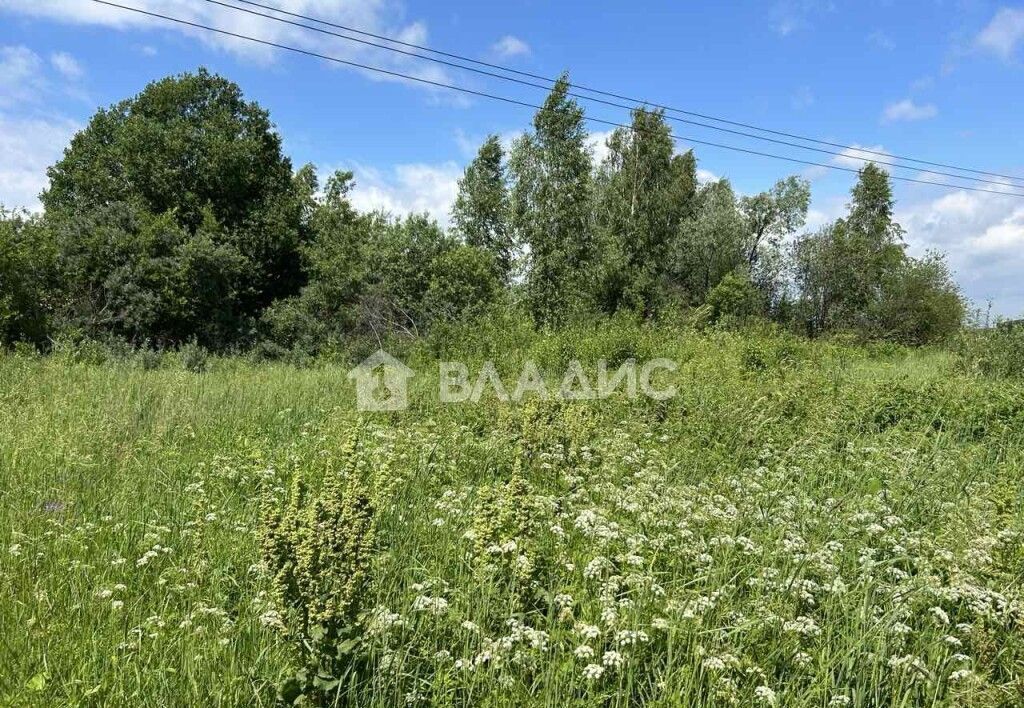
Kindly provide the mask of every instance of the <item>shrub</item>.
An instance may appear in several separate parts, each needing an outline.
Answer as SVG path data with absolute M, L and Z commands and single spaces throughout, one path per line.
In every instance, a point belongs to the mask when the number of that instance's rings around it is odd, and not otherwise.
M 713 319 L 720 321 L 724 318 L 734 318 L 743 319 L 758 314 L 761 310 L 760 295 L 749 279 L 744 275 L 729 272 L 707 295 L 707 304 L 711 307 Z
M 179 350 L 182 365 L 185 370 L 194 373 L 201 373 L 207 370 L 209 358 L 209 352 L 194 341 L 184 344 Z
M 990 329 L 989 330 L 965 332 L 955 341 L 954 350 L 959 354 L 963 368 L 984 375 L 999 377 L 1024 377 L 1024 327 Z

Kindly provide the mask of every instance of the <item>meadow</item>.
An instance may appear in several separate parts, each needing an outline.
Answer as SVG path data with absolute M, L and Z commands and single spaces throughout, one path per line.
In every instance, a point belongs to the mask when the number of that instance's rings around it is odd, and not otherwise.
M 191 364 L 175 354 L 91 358 L 74 352 L 0 357 L 0 705 L 273 705 L 306 660 L 267 538 L 284 514 L 304 515 L 302 487 L 312 490 L 319 519 L 329 518 L 330 499 L 357 486 L 366 499 L 357 584 L 345 590 L 353 618 L 350 667 L 342 677 L 323 677 L 305 700 L 346 705 L 548 705 L 1011 706 L 1024 704 L 1024 383 L 979 373 L 950 351 L 802 340 L 771 331 L 699 331 L 683 324 L 647 326 L 621 321 L 545 335 L 514 322 L 496 322 L 488 329 L 445 332 L 390 347 L 417 371 L 407 412 L 359 413 L 347 374 L 355 354 L 287 364 L 226 357 Z M 459 359 L 475 367 L 489 358 L 511 379 L 527 359 L 554 373 L 576 359 L 585 367 L 655 357 L 677 360 L 673 399 L 537 400 L 442 405 L 436 400 L 438 360 Z M 338 588 L 317 575 L 302 592 L 337 598 Z

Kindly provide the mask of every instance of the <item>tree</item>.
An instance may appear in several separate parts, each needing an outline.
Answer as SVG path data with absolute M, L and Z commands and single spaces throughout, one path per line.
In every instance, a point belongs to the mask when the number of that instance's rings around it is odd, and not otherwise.
M 663 298 L 669 253 L 683 219 L 692 212 L 696 186 L 696 163 L 691 153 L 675 156 L 673 137 L 661 111 L 633 110 L 631 128 L 618 128 L 608 140 L 609 153 L 600 170 L 598 181 L 598 224 L 603 234 L 605 260 L 602 298 L 606 308 L 628 307 L 649 315 L 655 312 Z
M 275 301 L 262 315 L 263 334 L 277 345 L 287 348 L 297 348 L 313 353 L 329 341 L 336 341 L 357 327 L 359 300 L 368 278 L 365 252 L 377 220 L 374 216 L 357 214 L 348 197 L 355 185 L 353 172 L 337 171 L 328 178 L 322 194 L 317 194 L 318 180 L 313 166 L 306 166 L 297 174 L 296 180 L 301 186 L 303 210 L 302 224 L 308 235 L 302 247 L 303 272 L 307 283 L 299 295 Z
M 744 245 L 747 271 L 751 282 L 762 294 L 764 301 L 774 307 L 778 307 L 785 291 L 785 264 L 781 245 L 783 240 L 804 226 L 810 202 L 810 185 L 806 180 L 793 176 L 775 182 L 771 190 L 753 196 L 740 198 L 739 208 L 747 224 L 747 241 Z
M 711 308 L 712 316 L 715 321 L 720 321 L 727 317 L 732 317 L 741 319 L 755 315 L 760 314 L 762 299 L 758 291 L 744 273 L 734 273 L 727 273 L 708 294 L 706 304 Z
M 785 179 L 777 181 L 771 190 L 749 197 L 744 197 L 740 200 L 739 207 L 746 221 L 748 232 L 748 241 L 745 245 L 746 257 L 749 269 L 753 271 L 763 247 L 778 248 L 781 239 L 803 227 L 810 202 L 810 185 L 806 180 L 792 176 Z
M 912 345 L 920 345 L 946 340 L 961 328 L 966 316 L 966 306 L 942 254 L 929 252 L 923 259 L 908 258 L 899 269 L 889 274 L 871 318 L 875 325 L 875 336 Z
M 48 231 L 40 219 L 24 213 L 12 213 L 0 208 L 0 345 L 5 346 L 21 341 L 42 345 L 49 334 L 53 292 L 56 284 L 55 257 Z
M 722 179 L 702 186 L 697 194 L 694 213 L 682 221 L 670 255 L 670 277 L 673 284 L 690 303 L 703 303 L 709 292 L 727 274 L 735 272 L 745 264 L 745 249 L 747 226 L 739 210 L 734 192 L 728 180 Z
M 459 191 L 451 214 L 456 233 L 469 245 L 483 249 L 491 253 L 500 278 L 507 283 L 510 276 L 513 258 L 513 246 L 509 221 L 509 199 L 506 176 L 503 161 L 504 154 L 498 136 L 492 134 L 484 143 L 459 182 Z
M 529 266 L 525 286 L 527 303 L 535 322 L 540 325 L 556 325 L 588 307 L 593 288 L 592 271 L 596 253 L 591 220 L 592 190 L 590 153 L 582 108 L 568 97 L 569 84 L 567 75 L 562 75 L 533 120 L 534 131 L 516 140 L 510 160 L 510 169 L 514 182 L 512 193 L 512 226 L 519 241 L 528 250 Z
M 893 221 L 894 202 L 888 175 L 870 162 L 860 171 L 857 185 L 853 188 L 848 217 L 800 239 L 794 245 L 796 280 L 801 292 L 810 330 L 814 332 L 847 327 L 867 334 L 875 330 L 871 317 L 883 295 L 883 289 L 904 266 L 906 260 L 901 227 Z
M 245 100 L 238 86 L 201 68 L 197 73 L 170 77 L 150 84 L 138 95 L 97 113 L 73 139 L 62 159 L 49 170 L 50 186 L 42 195 L 47 221 L 55 225 L 59 253 L 77 279 L 68 283 L 70 305 L 84 292 L 95 298 L 117 295 L 117 299 L 93 301 L 90 312 L 69 314 L 81 324 L 109 324 L 126 336 L 179 338 L 187 321 L 221 323 L 205 333 L 207 346 L 225 347 L 247 336 L 248 323 L 274 299 L 295 293 L 303 282 L 298 250 L 302 239 L 303 193 L 310 188 L 304 176 L 293 182 L 292 170 L 265 110 Z M 105 252 L 109 236 L 129 249 L 123 254 Z M 201 289 L 195 292 L 188 273 L 205 271 Z M 128 230 L 121 234 L 109 233 L 114 227 Z

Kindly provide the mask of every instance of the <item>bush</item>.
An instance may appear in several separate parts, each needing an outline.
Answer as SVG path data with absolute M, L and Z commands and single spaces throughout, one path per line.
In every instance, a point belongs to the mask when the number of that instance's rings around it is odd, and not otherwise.
M 992 330 L 972 331 L 963 333 L 956 341 L 954 349 L 960 357 L 962 366 L 969 371 L 996 377 L 1024 377 L 1024 327 L 998 328 Z
M 734 273 L 729 273 L 708 293 L 707 304 L 711 307 L 713 320 L 721 321 L 725 318 L 731 318 L 744 319 L 759 314 L 761 310 L 760 295 L 754 286 L 745 275 Z
M 901 266 L 885 283 L 880 301 L 875 306 L 871 316 L 874 323 L 872 336 L 908 345 L 920 345 L 948 340 L 961 329 L 966 313 L 966 307 L 944 259 L 938 254 L 931 253 L 923 259 L 906 259 Z
M 184 344 L 179 350 L 179 354 L 183 368 L 187 371 L 194 373 L 201 373 L 206 371 L 208 367 L 209 357 L 208 351 L 194 341 Z

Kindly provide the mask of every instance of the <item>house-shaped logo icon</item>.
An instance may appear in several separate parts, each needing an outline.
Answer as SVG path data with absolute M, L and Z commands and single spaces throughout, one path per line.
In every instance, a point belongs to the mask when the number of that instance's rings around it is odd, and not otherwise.
M 349 372 L 347 377 L 356 383 L 357 407 L 359 411 L 394 411 L 406 409 L 408 405 L 407 386 L 408 379 L 414 375 L 414 371 L 399 360 L 382 350 L 378 350 Z

